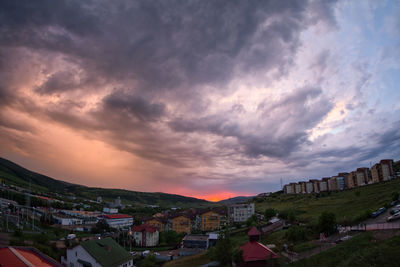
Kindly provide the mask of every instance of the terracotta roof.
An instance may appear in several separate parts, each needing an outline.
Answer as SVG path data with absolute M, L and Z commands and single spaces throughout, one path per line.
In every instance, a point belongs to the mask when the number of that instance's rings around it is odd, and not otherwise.
M 243 260 L 246 262 L 263 260 L 267 260 L 271 258 L 279 258 L 279 256 L 274 252 L 270 249 L 264 245 L 258 242 L 248 242 L 248 243 L 240 247 L 239 249 L 243 251 Z
M 36 249 L 28 247 L 4 247 L 0 248 L 0 252 L 1 266 L 4 267 L 25 267 L 28 265 L 25 263 L 29 263 L 34 266 L 40 267 L 44 267 L 63 266 L 57 262 L 53 259 L 46 255 L 42 253 Z
M 133 226 L 133 228 L 132 228 L 134 232 L 141 232 L 143 231 L 153 233 L 157 231 L 157 228 L 154 227 L 146 224 L 143 224 L 139 226 Z
M 254 225 L 248 233 L 249 236 L 260 236 L 261 234 Z
M 103 215 L 104 218 L 109 219 L 117 219 L 128 218 L 132 218 L 132 216 L 123 214 L 112 214 L 110 215 Z

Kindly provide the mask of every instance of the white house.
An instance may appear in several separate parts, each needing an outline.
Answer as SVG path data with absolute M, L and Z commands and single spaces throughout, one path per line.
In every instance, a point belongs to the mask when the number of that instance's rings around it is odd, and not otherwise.
M 107 238 L 101 239 L 96 239 L 84 242 L 72 248 L 68 248 L 66 252 L 66 258 L 62 257 L 62 264 L 68 267 L 90 267 L 132 267 L 133 263 L 132 256 L 123 248 L 118 244 L 111 238 Z
M 146 247 L 157 246 L 159 242 L 159 234 L 158 229 L 152 226 L 145 224 L 138 226 L 134 226 L 132 229 L 132 234 L 136 245 Z

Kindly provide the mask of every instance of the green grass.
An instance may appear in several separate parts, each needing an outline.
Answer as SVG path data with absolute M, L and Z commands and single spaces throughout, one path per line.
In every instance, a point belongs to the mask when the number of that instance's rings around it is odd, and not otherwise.
M 266 202 L 256 203 L 256 211 L 263 212 L 268 208 L 273 208 L 279 211 L 288 210 L 294 210 L 297 214 L 297 218 L 308 223 L 316 224 L 319 216 L 324 211 L 329 211 L 335 213 L 338 223 L 353 223 L 365 219 L 366 214 L 383 206 L 391 204 L 392 198 L 392 192 L 400 192 L 400 178 L 386 182 L 369 185 L 350 190 L 339 192 L 324 193 L 319 197 L 315 194 L 293 195 L 282 195 L 266 198 Z
M 210 253 L 204 252 L 204 253 L 196 255 L 184 257 L 180 259 L 171 261 L 164 264 L 163 266 L 168 267 L 176 267 L 199 266 L 210 262 L 214 260 L 211 259 Z
M 309 250 L 319 247 L 320 247 L 320 244 L 317 243 L 312 241 L 308 241 L 306 242 L 305 242 L 294 245 L 294 249 L 293 247 L 294 252 L 299 253 Z
M 398 266 L 400 259 L 400 236 L 395 236 L 383 241 L 378 241 L 373 237 L 373 233 L 367 232 L 358 235 L 347 241 L 340 244 L 335 247 L 306 259 L 294 263 L 293 266 L 353 266 L 351 267 L 360 266 Z

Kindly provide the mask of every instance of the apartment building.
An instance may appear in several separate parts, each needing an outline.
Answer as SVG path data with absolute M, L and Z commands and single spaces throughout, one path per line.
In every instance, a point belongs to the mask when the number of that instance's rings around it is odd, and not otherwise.
M 221 215 L 215 211 L 209 210 L 211 211 L 205 211 L 200 214 L 201 218 L 201 230 L 204 231 L 212 231 L 219 230 L 221 227 Z
M 246 222 L 251 216 L 255 214 L 255 207 L 254 203 L 248 203 L 250 204 L 244 203 L 246 204 L 236 204 L 229 206 L 228 213 L 229 221 L 232 222 Z
M 375 183 L 388 180 L 392 177 L 394 177 L 393 164 L 393 160 L 389 159 L 384 159 L 380 161 L 381 162 L 376 164 L 371 168 L 371 172 L 372 180 Z
M 371 177 L 368 168 L 363 167 L 361 168 L 357 168 L 356 172 L 357 186 L 362 186 L 367 184 L 372 183 Z
M 99 216 L 100 219 L 104 219 L 110 227 L 119 229 L 123 228 L 127 228 L 132 226 L 133 224 L 133 217 L 129 215 L 121 214 L 109 214 L 105 215 Z
M 179 214 L 172 217 L 171 222 L 172 227 L 170 228 L 174 231 L 178 233 L 190 233 L 191 231 L 192 226 L 192 222 L 191 218 L 187 215 L 181 215 Z
M 144 223 L 151 226 L 156 228 L 159 232 L 167 231 L 168 229 L 167 224 L 168 224 L 166 219 L 157 217 L 152 217 L 144 220 Z

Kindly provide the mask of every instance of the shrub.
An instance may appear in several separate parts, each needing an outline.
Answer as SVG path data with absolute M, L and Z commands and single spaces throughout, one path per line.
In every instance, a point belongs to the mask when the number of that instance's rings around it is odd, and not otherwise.
M 306 236 L 306 230 L 302 227 L 296 225 L 291 227 L 290 227 L 288 231 L 285 234 L 285 238 L 293 242 L 303 241 L 307 239 Z
M 336 221 L 336 217 L 334 213 L 330 212 L 324 212 L 321 215 L 320 214 L 318 226 L 319 225 L 320 232 L 324 233 L 328 235 L 332 234 L 332 233 L 336 232 L 336 225 L 337 225 Z
M 276 214 L 276 210 L 272 208 L 269 208 L 265 210 L 265 219 L 268 220 L 275 216 Z

